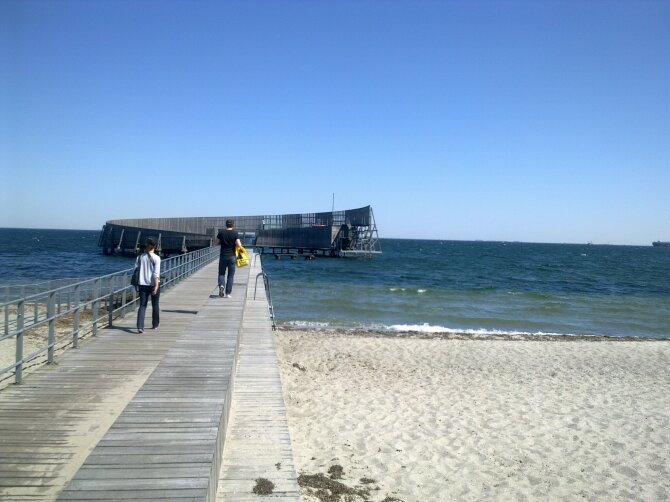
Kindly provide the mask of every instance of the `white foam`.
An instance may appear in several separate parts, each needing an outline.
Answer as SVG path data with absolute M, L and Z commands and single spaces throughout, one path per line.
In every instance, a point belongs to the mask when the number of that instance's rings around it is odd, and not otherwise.
M 491 329 L 491 330 L 482 328 L 478 329 L 465 329 L 449 328 L 442 326 L 436 326 L 426 323 L 422 324 L 401 324 L 388 326 L 388 330 L 398 332 L 431 333 L 446 333 L 476 335 L 517 335 L 554 336 L 581 336 L 583 335 L 554 333 L 550 332 L 540 332 L 511 331 Z
M 333 325 L 327 322 L 305 321 L 290 321 L 282 324 L 282 326 L 296 329 L 320 331 L 321 330 L 333 330 L 346 332 L 355 331 L 383 332 L 436 334 L 440 333 L 447 334 L 482 336 L 564 336 L 579 337 L 598 336 L 596 335 L 581 335 L 570 333 L 559 333 L 538 331 L 534 332 L 510 330 L 486 329 L 482 328 L 476 329 L 469 329 L 449 328 L 444 326 L 432 325 L 428 323 L 418 324 L 394 324 L 396 325 L 359 324 L 347 326 Z
M 294 327 L 304 329 L 309 329 L 326 328 L 330 327 L 330 324 L 326 322 L 304 321 L 290 321 L 284 324 Z

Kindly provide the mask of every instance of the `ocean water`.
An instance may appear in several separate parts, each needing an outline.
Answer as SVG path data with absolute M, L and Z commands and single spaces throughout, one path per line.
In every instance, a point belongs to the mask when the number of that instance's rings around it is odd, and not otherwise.
M 268 275 L 278 324 L 318 329 L 329 328 L 400 332 L 404 331 L 487 334 L 549 334 L 595 336 L 669 338 L 670 334 L 670 249 L 626 246 L 546 244 L 381 239 L 383 254 L 370 259 L 277 260 L 267 255 L 263 258 L 264 269 Z
M 548 334 L 592 336 L 670 338 L 670 248 L 623 246 L 381 239 L 383 253 L 370 259 L 352 258 L 341 259 L 319 258 L 312 260 L 263 257 L 264 269 L 269 278 L 277 324 L 281 326 L 315 329 L 345 329 L 390 332 L 417 332 L 491 334 Z M 62 278 L 82 279 L 114 272 L 132 267 L 133 257 L 103 256 L 97 245 L 99 231 L 0 229 L 0 287 L 7 284 L 32 284 Z
M 28 229 L 8 229 L 0 228 L 0 287 L 9 284 L 38 284 L 57 279 L 84 279 L 108 274 L 132 267 L 134 258 L 125 256 L 105 256 L 97 246 L 100 232 L 87 230 L 50 230 Z

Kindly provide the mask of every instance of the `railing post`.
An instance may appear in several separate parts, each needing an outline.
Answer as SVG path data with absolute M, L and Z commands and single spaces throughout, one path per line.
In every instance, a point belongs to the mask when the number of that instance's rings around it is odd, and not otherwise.
M 99 311 L 100 297 L 100 278 L 95 278 L 94 282 L 92 294 L 93 294 L 92 315 L 92 336 L 97 336 L 97 323 Z
M 113 324 L 114 297 L 114 284 L 115 280 L 114 276 L 109 278 L 110 290 L 107 301 L 108 303 L 107 309 L 108 311 L 108 326 L 112 326 Z
M 9 305 L 5 305 L 4 308 L 4 320 L 5 322 L 4 327 L 4 332 L 6 337 L 9 333 Z
M 78 283 L 74 288 L 74 300 L 75 306 L 73 316 L 73 348 L 78 348 L 79 331 L 80 317 L 80 286 Z
M 24 331 L 25 302 L 22 298 L 17 305 L 17 316 L 16 320 L 17 324 L 16 345 L 16 356 L 15 379 L 15 384 L 20 384 L 22 379 L 23 359 Z
M 124 272 L 123 278 L 122 289 L 121 287 L 122 293 L 121 314 L 121 318 L 125 318 L 127 302 L 127 294 L 128 274 Z
M 55 332 L 56 294 L 55 292 L 51 291 L 48 296 L 47 310 L 48 326 L 48 335 L 47 358 L 47 363 L 52 363 L 54 356 Z
M 171 279 L 172 273 L 172 266 L 175 260 L 171 258 L 166 260 L 166 264 L 164 273 L 165 283 L 167 287 L 171 287 L 172 283 Z

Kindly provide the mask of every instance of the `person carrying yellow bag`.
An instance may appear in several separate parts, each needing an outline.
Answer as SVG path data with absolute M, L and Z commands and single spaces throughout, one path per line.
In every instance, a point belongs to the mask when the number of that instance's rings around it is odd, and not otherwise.
M 221 247 L 219 263 L 218 280 L 219 296 L 225 298 L 230 298 L 232 290 L 236 266 L 237 266 L 237 255 L 238 251 L 242 246 L 237 232 L 234 228 L 234 221 L 230 219 L 226 221 L 226 229 L 219 232 L 217 236 L 218 242 Z
M 236 248 L 236 263 L 237 267 L 243 267 L 249 265 L 249 259 L 248 254 L 246 250 L 243 246 L 238 247 L 240 248 Z

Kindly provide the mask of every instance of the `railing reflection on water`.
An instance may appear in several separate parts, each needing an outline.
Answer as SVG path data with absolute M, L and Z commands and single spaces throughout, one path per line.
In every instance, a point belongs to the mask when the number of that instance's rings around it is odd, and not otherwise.
M 0 303 L 0 348 L 4 349 L 11 339 L 15 340 L 15 362 L 5 368 L 0 358 L 0 382 L 14 376 L 15 383 L 20 383 L 26 363 L 47 357 L 45 363 L 53 363 L 55 350 L 69 346 L 77 348 L 81 338 L 88 335 L 96 336 L 99 328 L 111 326 L 114 319 L 125 317 L 126 313 L 136 310 L 139 297 L 134 287 L 129 284 L 133 268 L 114 273 L 29 294 Z M 161 291 L 168 289 L 219 257 L 220 247 L 213 246 L 185 254 L 163 259 L 161 263 Z M 39 338 L 38 349 L 25 356 L 26 336 Z

